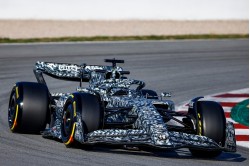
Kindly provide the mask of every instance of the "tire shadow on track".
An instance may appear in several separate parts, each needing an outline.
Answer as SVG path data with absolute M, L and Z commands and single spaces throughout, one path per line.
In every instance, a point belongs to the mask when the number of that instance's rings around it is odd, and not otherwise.
M 79 148 L 85 151 L 88 151 L 96 153 L 110 153 L 125 155 L 132 155 L 156 157 L 161 158 L 176 159 L 180 160 L 184 159 L 201 160 L 216 161 L 235 162 L 242 162 L 246 160 L 248 159 L 244 157 L 241 154 L 237 153 L 230 153 L 224 152 L 219 156 L 215 158 L 200 158 L 192 156 L 188 149 L 167 150 L 158 150 L 152 149 L 142 150 L 138 148 L 127 149 L 120 146 L 116 146 L 110 145 L 112 146 L 103 145 L 99 145 L 91 148 L 78 147 Z

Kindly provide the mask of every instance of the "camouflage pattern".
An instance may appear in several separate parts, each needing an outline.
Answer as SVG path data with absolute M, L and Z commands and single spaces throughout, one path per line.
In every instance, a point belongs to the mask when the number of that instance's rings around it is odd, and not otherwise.
M 180 132 L 169 131 L 162 117 L 155 107 L 155 104 L 166 105 L 169 111 L 174 111 L 174 103 L 170 100 L 147 99 L 142 95 L 141 90 L 145 85 L 143 81 L 123 78 L 122 69 L 121 67 L 103 66 L 94 66 L 80 65 L 62 64 L 43 62 L 36 62 L 36 69 L 48 74 L 60 77 L 76 78 L 87 77 L 89 78 L 89 87 L 85 88 L 79 87 L 76 90 L 81 93 L 99 94 L 101 100 L 107 102 L 106 109 L 131 108 L 128 114 L 125 115 L 120 113 L 109 116 L 105 119 L 104 119 L 106 123 L 119 122 L 132 122 L 128 115 L 134 115 L 138 117 L 133 124 L 133 129 L 100 129 L 86 134 L 82 126 L 81 115 L 77 112 L 76 129 L 74 135 L 75 140 L 81 143 L 99 143 L 144 144 L 169 148 L 188 147 L 223 148 L 208 137 Z M 61 139 L 61 124 L 63 111 L 63 107 L 69 95 L 70 94 L 57 93 L 50 96 L 59 97 L 59 99 L 55 100 L 56 106 L 54 116 L 54 123 L 52 127 L 43 132 L 43 136 L 50 136 Z M 225 146 L 228 150 L 236 148 L 234 132 L 234 128 L 231 123 L 227 123 L 226 134 L 226 144 Z M 130 88 L 135 85 L 135 89 Z M 118 92 L 124 92 L 121 94 Z

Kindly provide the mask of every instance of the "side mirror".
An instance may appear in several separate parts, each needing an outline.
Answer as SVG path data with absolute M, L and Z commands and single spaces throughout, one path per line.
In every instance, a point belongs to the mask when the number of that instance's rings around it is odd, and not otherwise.
M 171 97 L 171 93 L 169 92 L 162 92 L 161 95 L 161 97 Z

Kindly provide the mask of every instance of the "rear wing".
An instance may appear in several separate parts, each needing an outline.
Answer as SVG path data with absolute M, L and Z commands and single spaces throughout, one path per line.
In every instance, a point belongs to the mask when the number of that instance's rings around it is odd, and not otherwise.
M 43 62 L 38 62 L 35 64 L 34 73 L 38 82 L 41 83 L 46 84 L 46 83 L 43 77 L 43 73 L 54 78 L 64 80 L 72 81 L 85 82 L 89 82 L 91 76 L 91 72 L 104 72 L 104 73 L 108 72 L 112 72 L 114 68 L 122 74 L 130 74 L 122 70 L 122 68 L 117 66 L 113 64 L 112 66 L 89 65 L 84 64 L 82 65 L 63 63 Z M 112 60 L 112 63 L 121 63 L 120 60 Z
M 59 63 L 45 62 L 39 62 L 39 61 L 35 64 L 34 73 L 38 82 L 41 83 L 46 84 L 44 79 L 43 77 L 43 73 L 50 76 L 54 78 L 72 81 L 81 81 L 81 79 L 85 79 L 83 80 L 88 82 L 89 78 L 83 78 L 83 74 L 82 72 L 84 68 L 84 66 L 82 66 L 74 64 Z

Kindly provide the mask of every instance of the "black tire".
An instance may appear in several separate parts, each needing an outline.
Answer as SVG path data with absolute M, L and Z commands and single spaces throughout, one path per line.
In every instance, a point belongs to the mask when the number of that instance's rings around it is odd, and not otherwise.
M 85 93 L 75 93 L 71 95 L 70 95 L 66 102 L 65 103 L 63 111 L 62 124 L 61 128 L 62 140 L 66 146 L 67 147 L 76 147 L 74 146 L 79 144 L 74 140 L 74 136 L 76 127 L 77 114 L 80 115 L 82 123 L 83 129 L 83 134 L 87 134 L 88 133 L 99 129 L 102 128 L 103 124 L 103 113 L 104 113 L 100 102 L 96 96 L 91 94 Z
M 223 109 L 219 103 L 211 101 L 198 101 L 197 104 L 197 114 L 198 112 L 197 121 L 197 133 L 198 135 L 202 135 L 212 139 L 217 143 L 222 146 L 224 146 L 225 142 L 225 136 L 226 120 Z M 220 150 L 207 150 L 195 149 L 191 148 L 189 149 L 193 156 L 200 157 L 211 158 L 216 157 L 220 155 L 222 151 Z M 201 125 L 198 124 L 200 123 Z
M 49 112 L 49 94 L 47 86 L 43 84 L 28 82 L 18 82 L 13 88 L 11 92 L 9 103 L 8 114 L 8 118 L 9 126 L 12 132 L 29 133 L 36 134 L 45 129 Z
M 141 90 L 143 96 L 148 99 L 158 99 L 158 96 L 156 92 L 152 90 L 144 89 Z

